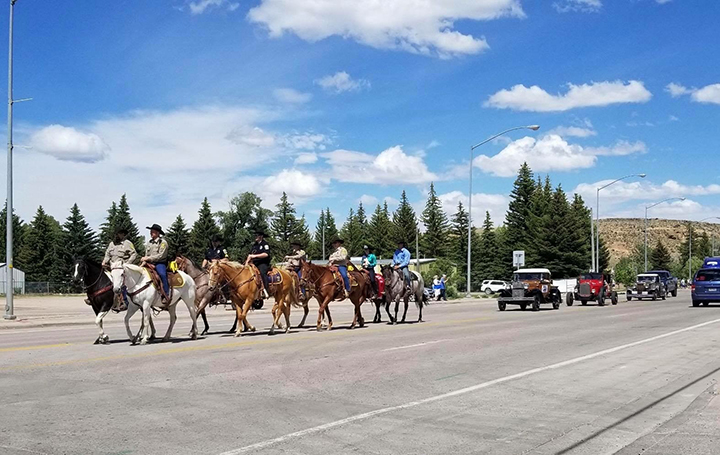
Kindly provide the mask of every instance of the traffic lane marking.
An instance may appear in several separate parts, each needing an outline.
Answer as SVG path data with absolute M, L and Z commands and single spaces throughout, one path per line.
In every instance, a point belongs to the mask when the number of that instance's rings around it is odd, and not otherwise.
M 415 344 L 404 346 L 396 347 L 385 349 L 382 350 L 382 352 L 401 350 L 424 346 L 438 343 L 446 341 L 449 341 L 446 339 L 441 339 L 443 340 L 438 340 L 426 342 Z
M 40 345 L 28 346 L 10 347 L 4 348 L 0 348 L 0 352 L 9 352 L 30 350 L 41 349 L 57 348 L 62 347 L 67 347 L 72 345 L 72 343 L 59 343 L 57 344 Z
M 600 351 L 553 364 L 528 370 L 522 372 L 488 381 L 472 386 L 419 400 L 355 415 L 350 417 L 292 433 L 221 453 L 220 455 L 237 455 L 264 449 L 273 446 L 295 439 L 340 427 L 352 423 L 369 419 L 381 415 L 439 401 L 445 400 L 477 391 L 496 385 L 523 378 L 543 372 L 561 368 L 634 347 L 714 324 L 719 323 L 720 319 L 713 320 L 680 329 L 663 334 Z

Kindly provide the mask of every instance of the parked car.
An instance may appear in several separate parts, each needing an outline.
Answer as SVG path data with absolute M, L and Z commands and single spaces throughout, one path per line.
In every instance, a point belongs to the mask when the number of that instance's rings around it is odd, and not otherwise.
M 579 300 L 582 305 L 587 305 L 587 301 L 597 301 L 599 306 L 605 306 L 605 299 L 610 299 L 613 305 L 617 305 L 618 301 L 618 296 L 613 287 L 612 278 L 608 277 L 601 273 L 584 273 L 578 279 L 578 283 L 573 292 L 568 292 L 566 296 L 566 304 L 571 307 L 575 300 Z
M 513 275 L 513 280 L 510 289 L 505 289 L 501 291 L 498 300 L 498 307 L 500 311 L 505 311 L 507 304 L 514 304 L 519 305 L 522 310 L 526 309 L 528 305 L 531 305 L 533 311 L 538 311 L 541 304 L 552 304 L 553 309 L 559 309 L 562 298 L 557 286 L 552 286 L 551 272 L 545 268 L 530 268 L 516 270 Z
M 696 272 L 691 287 L 692 304 L 694 308 L 702 305 L 706 306 L 713 302 L 720 302 L 720 266 L 708 268 L 704 268 Z
M 488 295 L 495 293 L 498 293 L 503 290 L 510 289 L 510 284 L 504 281 L 498 280 L 484 280 L 481 285 L 481 291 Z
M 655 300 L 659 299 L 666 300 L 666 292 L 665 287 L 659 275 L 652 273 L 637 274 L 636 283 L 628 289 L 626 295 L 627 301 L 631 301 L 634 298 L 639 300 L 646 299 L 650 299 Z
M 666 294 L 671 295 L 674 297 L 677 297 L 678 285 L 678 279 L 672 275 L 669 271 L 663 270 L 652 270 L 645 273 L 656 274 L 660 276 L 661 280 L 665 286 Z

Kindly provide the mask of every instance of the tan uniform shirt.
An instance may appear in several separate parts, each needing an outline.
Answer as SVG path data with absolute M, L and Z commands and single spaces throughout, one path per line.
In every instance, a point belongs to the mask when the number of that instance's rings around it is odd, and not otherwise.
M 330 255 L 329 259 L 330 263 L 335 264 L 333 265 L 347 266 L 348 259 L 348 255 L 347 251 L 344 247 L 340 246 Z
M 103 260 L 103 264 L 109 264 L 120 261 L 124 263 L 136 264 L 138 257 L 136 250 L 132 242 L 126 239 L 122 242 L 117 244 L 111 241 L 106 250 L 105 255 Z
M 294 253 L 296 254 L 286 256 L 287 262 L 287 266 L 291 268 L 296 268 L 300 267 L 302 261 L 306 261 L 306 252 L 301 249 Z
M 159 237 L 159 238 L 155 240 L 151 239 L 146 246 L 146 257 L 148 257 L 148 262 L 153 263 L 166 263 L 168 260 L 168 245 L 167 241 L 163 238 Z

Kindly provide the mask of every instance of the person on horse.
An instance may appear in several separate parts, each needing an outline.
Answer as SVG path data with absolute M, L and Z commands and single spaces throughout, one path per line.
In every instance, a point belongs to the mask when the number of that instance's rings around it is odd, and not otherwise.
M 395 270 L 401 270 L 403 275 L 406 287 L 409 289 L 411 288 L 411 275 L 408 267 L 409 267 L 411 256 L 410 252 L 406 249 L 406 243 L 403 241 L 399 241 L 398 246 L 394 253 L 392 265 Z
M 214 234 L 211 240 L 211 246 L 206 252 L 205 257 L 202 264 L 202 268 L 206 269 L 208 265 L 214 261 L 224 259 L 228 257 L 228 253 L 224 246 L 222 246 L 222 239 L 219 234 Z
M 287 262 L 287 269 L 293 271 L 298 275 L 298 279 L 301 279 L 301 268 L 302 262 L 307 261 L 307 256 L 306 252 L 302 249 L 302 245 L 300 240 L 293 240 L 289 243 L 292 249 L 292 254 L 285 256 L 284 260 Z M 305 292 L 305 289 L 301 287 L 301 292 L 304 296 Z
M 372 247 L 364 244 L 364 253 L 362 257 L 362 263 L 363 269 L 367 271 L 370 277 L 373 291 L 376 296 L 378 291 L 377 284 L 375 274 L 375 268 L 377 265 L 377 259 L 373 251 L 374 251 Z
M 141 260 L 141 264 L 152 264 L 159 275 L 165 296 L 161 296 L 163 304 L 169 304 L 168 300 L 170 293 L 170 289 L 167 275 L 168 257 L 168 243 L 165 239 L 163 230 L 158 224 L 154 224 L 146 229 L 150 229 L 150 239 L 146 245 L 146 255 Z
M 263 285 L 263 293 L 264 299 L 269 299 L 268 284 L 268 278 L 267 274 L 271 266 L 271 258 L 270 245 L 264 240 L 265 234 L 263 230 L 256 230 L 256 238 L 246 261 L 246 266 L 250 261 L 256 266 L 260 273 Z
M 110 242 L 106 250 L 102 264 L 103 268 L 109 267 L 110 263 L 121 261 L 124 263 L 136 264 L 138 257 L 137 252 L 132 242 L 126 239 L 128 232 L 126 229 L 121 228 L 116 231 L 114 239 Z M 118 299 L 115 303 L 113 310 L 119 312 L 127 310 L 127 290 L 123 285 L 122 292 L 122 300 Z M 88 298 L 84 300 L 88 305 L 92 305 Z
M 328 265 L 337 267 L 343 281 L 345 294 L 345 297 L 348 298 L 351 290 L 347 269 L 348 257 L 348 251 L 343 247 L 344 241 L 337 237 L 332 243 L 334 250 L 332 254 L 330 255 Z

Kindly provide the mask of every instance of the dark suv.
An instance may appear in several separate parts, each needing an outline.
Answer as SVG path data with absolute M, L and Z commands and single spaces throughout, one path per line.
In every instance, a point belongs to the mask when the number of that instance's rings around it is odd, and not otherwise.
M 720 302 L 720 260 L 717 258 L 706 258 L 702 269 L 697 272 L 694 277 L 691 288 L 692 292 L 692 305 L 695 307 L 702 305 L 706 306 L 712 302 Z
M 665 287 L 666 293 L 668 295 L 672 295 L 673 297 L 677 297 L 678 287 L 678 282 L 677 278 L 673 277 L 669 271 L 661 270 L 652 270 L 645 273 L 652 274 L 656 274 L 659 276 Z

